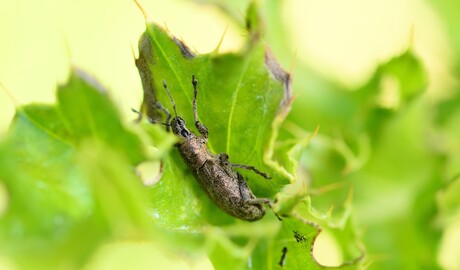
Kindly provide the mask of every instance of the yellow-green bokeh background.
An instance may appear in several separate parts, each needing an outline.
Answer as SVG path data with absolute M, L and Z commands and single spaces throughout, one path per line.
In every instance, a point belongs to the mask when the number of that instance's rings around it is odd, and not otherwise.
M 45 0 L 18 0 L 14 1 L 0 0 L 0 81 L 11 93 L 19 104 L 34 102 L 51 102 L 54 98 L 54 90 L 57 83 L 65 81 L 70 65 L 75 65 L 87 71 L 108 87 L 114 98 L 124 110 L 139 104 L 141 97 L 141 84 L 133 60 L 131 48 L 137 53 L 137 41 L 144 28 L 144 18 L 133 1 Z M 447 39 L 447 34 L 435 12 L 421 0 L 398 1 L 394 0 L 367 1 L 363 0 L 337 1 L 290 0 L 285 2 L 284 19 L 290 31 L 293 61 L 305 61 L 315 68 L 346 84 L 357 85 L 369 76 L 377 64 L 405 49 L 411 44 L 422 58 L 429 70 L 431 92 L 441 93 L 452 81 L 448 73 L 449 61 L 451 54 Z M 208 52 L 214 49 L 226 29 L 222 50 L 236 49 L 241 43 L 243 34 L 236 25 L 228 20 L 215 8 L 183 0 L 151 1 L 141 1 L 152 20 L 165 24 L 176 35 L 183 38 L 190 46 L 200 52 Z M 14 102 L 1 90 L 0 95 L 1 122 L 0 130 L 5 130 L 14 112 Z M 241 10 L 242 18 L 245 10 Z
M 137 40 L 145 29 L 144 17 L 133 1 L 61 1 L 45 0 L 35 1 L 29 0 L 9 1 L 1 0 L 0 5 L 0 33 L 2 41 L 0 47 L 0 81 L 8 89 L 19 104 L 34 102 L 53 102 L 56 83 L 65 82 L 70 66 L 76 66 L 86 71 L 98 79 L 111 92 L 114 99 L 124 111 L 128 111 L 132 106 L 137 107 L 140 103 L 142 95 L 141 85 L 132 53 L 132 47 L 137 54 Z M 143 4 L 155 22 L 164 23 L 171 31 L 189 42 L 191 46 L 202 52 L 210 51 L 215 47 L 227 26 L 229 27 L 223 48 L 236 47 L 241 37 L 238 29 L 227 22 L 218 14 L 217 9 L 193 4 L 189 1 L 147 1 Z M 4 131 L 14 113 L 15 104 L 2 89 L 0 93 L 1 122 L 0 130 Z
M 109 91 L 122 112 L 130 118 L 130 108 L 139 106 L 142 96 L 141 83 L 133 59 L 132 47 L 136 56 L 138 39 L 145 28 L 144 18 L 133 1 L 81 0 L 0 0 L 0 81 L 8 90 L 0 90 L 0 134 L 4 133 L 14 113 L 15 106 L 32 102 L 53 103 L 56 84 L 64 82 L 71 66 L 79 67 L 96 77 Z M 344 84 L 354 86 L 366 81 L 378 64 L 412 46 L 426 66 L 430 83 L 427 94 L 434 100 L 445 96 L 452 85 L 457 83 L 449 73 L 453 51 L 449 45 L 448 36 L 437 13 L 423 0 L 377 0 L 373 1 L 359 0 L 338 1 L 330 0 L 287 0 L 283 18 L 289 32 L 292 51 L 284 53 L 292 56 L 291 61 L 281 60 L 286 69 L 295 61 L 306 62 L 321 73 Z M 234 50 L 242 44 L 243 34 L 236 24 L 228 20 L 215 8 L 183 0 L 145 0 L 141 1 L 149 15 L 156 22 L 165 23 L 171 32 L 180 37 L 192 48 L 203 53 L 213 50 L 226 30 L 226 33 L 221 50 Z M 460 251 L 454 244 L 460 241 L 458 226 L 452 225 L 447 231 L 439 260 L 447 269 L 458 269 Z M 303 95 L 299 89 L 294 89 L 298 95 Z M 12 98 L 5 92 L 10 91 Z M 243 18 L 244 10 L 240 10 Z

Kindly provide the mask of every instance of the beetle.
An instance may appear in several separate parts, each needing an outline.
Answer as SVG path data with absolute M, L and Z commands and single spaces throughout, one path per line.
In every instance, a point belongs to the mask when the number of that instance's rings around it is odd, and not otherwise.
M 168 132 L 170 127 L 172 132 L 179 137 L 179 141 L 176 146 L 181 156 L 188 168 L 190 168 L 197 182 L 213 202 L 222 210 L 232 216 L 247 221 L 255 221 L 261 219 L 265 214 L 264 204 L 272 205 L 270 199 L 266 198 L 257 198 L 250 189 L 242 175 L 233 168 L 238 168 L 250 170 L 267 179 L 271 177 L 252 166 L 229 163 L 229 156 L 225 153 L 218 154 L 216 155 L 210 152 L 207 146 L 208 134 L 208 128 L 198 120 L 197 105 L 197 86 L 198 82 L 193 74 L 192 83 L 194 92 L 193 105 L 193 111 L 195 126 L 201 136 L 198 136 L 187 128 L 185 120 L 181 117 L 177 116 L 176 105 L 165 81 L 163 79 L 163 86 L 167 93 L 174 109 L 175 117 L 172 118 L 168 111 L 158 102 L 154 105 L 163 111 L 167 116 L 166 124 Z

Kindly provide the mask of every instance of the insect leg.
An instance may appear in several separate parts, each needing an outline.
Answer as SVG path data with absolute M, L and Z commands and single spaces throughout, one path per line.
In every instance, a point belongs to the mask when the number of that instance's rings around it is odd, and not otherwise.
M 270 199 L 266 198 L 254 198 L 256 199 L 250 199 L 246 201 L 248 202 L 246 203 L 255 205 L 266 204 L 271 205 L 272 203 Z
M 266 198 L 255 198 L 251 191 L 250 190 L 245 180 L 242 176 L 241 174 L 237 173 L 238 183 L 240 194 L 243 200 L 249 204 L 256 205 L 264 204 L 268 204 L 271 205 L 272 203 L 270 199 Z
M 158 102 L 157 102 L 153 104 L 153 107 L 162 111 L 167 115 L 167 118 L 166 123 L 164 123 L 157 121 L 153 120 L 150 116 L 146 115 L 145 116 L 150 123 L 154 124 L 159 123 L 165 125 L 168 132 L 170 131 L 170 120 L 171 116 L 168 110 L 164 107 Z M 139 123 L 144 116 L 145 115 L 141 112 L 133 108 L 131 108 L 132 112 L 138 114 L 138 118 L 134 121 L 137 123 Z
M 137 119 L 136 119 L 133 121 L 137 124 L 140 123 L 140 122 L 142 119 L 144 115 L 139 111 L 133 108 L 131 108 L 131 111 L 137 114 L 138 115 Z M 148 115 L 147 117 L 148 121 L 152 123 L 153 123 L 153 119 L 151 119 Z
M 242 176 L 241 174 L 237 173 L 238 185 L 240 194 L 242 199 L 246 202 L 250 201 L 255 199 L 254 195 L 252 195 L 252 193 L 247 185 L 246 181 L 245 180 Z
M 253 198 L 255 199 L 250 199 L 246 201 L 248 204 L 257 205 L 265 204 L 269 206 L 270 207 L 277 218 L 278 220 L 282 221 L 282 219 L 273 209 L 274 204 L 271 199 L 265 198 Z
M 197 93 L 198 93 L 197 89 L 197 85 L 198 81 L 195 79 L 195 75 L 192 75 L 192 83 L 194 90 L 193 109 L 195 124 L 196 127 L 199 132 L 202 136 L 203 138 L 207 139 L 208 137 L 208 131 L 207 127 L 202 124 L 198 119 L 197 106 Z
M 159 102 L 155 102 L 153 105 L 155 108 L 160 110 L 165 114 L 167 118 L 166 119 L 166 129 L 169 133 L 170 129 L 170 125 L 171 115 L 167 109 Z
M 253 166 L 238 164 L 234 164 L 230 163 L 231 166 L 234 167 L 249 170 L 251 170 L 263 177 L 267 179 L 271 179 L 271 177 L 267 174 L 257 169 Z

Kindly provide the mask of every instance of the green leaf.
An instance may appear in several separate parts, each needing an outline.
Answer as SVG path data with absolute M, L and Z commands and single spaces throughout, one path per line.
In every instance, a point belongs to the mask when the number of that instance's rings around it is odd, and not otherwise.
M 409 100 L 421 93 L 426 89 L 427 81 L 427 74 L 419 58 L 415 56 L 411 50 L 407 50 L 406 52 L 392 59 L 383 65 L 380 66 L 377 72 L 380 76 L 390 76 L 397 80 L 399 93 L 402 100 Z
M 195 134 L 192 103 L 193 98 L 192 75 L 198 79 L 197 108 L 199 119 L 209 130 L 208 147 L 212 153 L 228 153 L 232 163 L 252 165 L 274 177 L 268 181 L 252 173 L 240 170 L 257 197 L 278 198 L 273 209 L 283 215 L 290 216 L 297 204 L 307 199 L 306 184 L 302 179 L 297 179 L 297 158 L 308 139 L 286 144 L 284 148 L 275 149 L 279 129 L 289 110 L 292 100 L 290 75 L 282 70 L 272 54 L 260 40 L 261 26 L 255 5 L 249 8 L 250 34 L 245 48 L 235 53 L 218 54 L 217 50 L 209 54 L 197 55 L 183 43 L 156 24 L 147 24 L 147 28 L 139 42 L 139 57 L 136 61 L 144 87 L 144 98 L 141 111 L 156 121 L 166 121 L 166 113 L 158 107 L 158 102 L 174 116 L 175 111 L 163 86 L 165 81 L 177 107 L 177 114 L 185 119 Z M 310 253 L 314 240 L 320 229 L 302 221 L 300 217 L 286 219 L 280 222 L 270 212 L 263 220 L 256 223 L 248 223 L 237 220 L 222 212 L 199 187 L 177 151 L 173 151 L 170 157 L 165 158 L 162 179 L 150 189 L 151 207 L 155 222 L 169 232 L 205 236 L 200 241 L 206 247 L 215 269 L 261 269 L 274 267 L 280 260 L 282 246 L 278 242 L 290 241 L 287 236 L 293 229 L 304 232 L 310 244 L 291 246 L 289 265 L 306 269 L 318 269 L 322 267 L 315 261 Z M 312 209 L 308 207 L 297 212 L 301 215 L 311 215 Z
M 242 172 L 249 177 L 249 185 L 254 187 L 258 196 L 272 196 L 281 186 L 289 181 L 278 171 L 263 163 L 264 149 L 268 149 L 272 131 L 272 123 L 280 109 L 280 105 L 289 97 L 289 93 L 285 93 L 284 82 L 276 79 L 275 76 L 282 76 L 278 67 L 275 74 L 267 68 L 265 59 L 267 58 L 264 46 L 260 42 L 248 44 L 247 50 L 236 54 L 213 54 L 190 56 L 195 54 L 188 51 L 185 45 L 169 35 L 165 30 L 154 24 L 149 24 L 140 42 L 141 55 L 150 55 L 151 82 L 143 83 L 152 85 L 159 102 L 171 112 L 173 112 L 170 101 L 163 88 L 162 81 L 166 81 L 177 106 L 178 114 L 185 119 L 187 123 L 193 123 L 192 105 L 193 91 L 190 76 L 195 75 L 198 80 L 198 96 L 197 107 L 200 121 L 208 127 L 209 131 L 208 145 L 212 152 L 229 154 L 231 163 L 250 164 L 273 176 L 273 180 L 268 181 L 248 172 Z M 159 214 L 162 223 L 166 221 L 181 223 L 181 217 L 185 215 L 197 216 L 200 203 L 193 200 L 195 196 L 190 196 L 191 192 L 198 193 L 198 197 L 205 197 L 204 193 L 198 189 L 194 179 L 178 155 L 174 154 L 172 160 L 165 165 L 164 180 L 152 188 L 152 198 L 156 198 L 155 205 L 167 205 L 178 211 L 185 204 L 180 198 L 191 200 L 186 205 L 193 206 L 182 214 L 172 211 L 163 209 L 164 214 Z M 144 100 L 143 107 L 147 114 L 151 112 L 148 108 L 158 100 Z M 177 203 L 171 204 L 170 197 L 178 197 Z M 177 179 L 183 180 L 183 184 L 177 185 Z M 176 184 L 166 182 L 176 180 Z M 152 112 L 150 117 L 157 117 Z
M 93 87 L 86 75 L 78 72 L 72 74 L 67 84 L 58 88 L 58 105 L 28 105 L 18 109 L 6 139 L 0 146 L 0 181 L 5 185 L 9 199 L 6 212 L 0 217 L 0 246 L 2 254 L 12 258 L 20 268 L 81 268 L 99 245 L 112 238 L 141 237 L 151 237 L 152 225 L 146 213 L 146 192 L 133 172 L 133 165 L 146 158 L 143 142 L 137 135 L 125 127 L 122 123 L 116 110 L 105 93 Z
M 126 154 L 133 165 L 138 163 L 145 158 L 143 151 L 143 146 L 137 136 L 131 132 L 125 130 L 121 123 L 116 109 L 109 99 L 106 98 L 103 89 L 98 89 L 73 73 L 65 85 L 60 87 L 57 97 L 58 101 L 58 109 L 62 116 L 63 124 L 72 139 L 78 140 L 74 143 L 78 144 L 84 139 L 88 137 L 96 138 L 110 143 L 112 147 Z M 132 149 L 126 152 L 125 149 Z M 79 76 L 85 76 L 83 73 Z

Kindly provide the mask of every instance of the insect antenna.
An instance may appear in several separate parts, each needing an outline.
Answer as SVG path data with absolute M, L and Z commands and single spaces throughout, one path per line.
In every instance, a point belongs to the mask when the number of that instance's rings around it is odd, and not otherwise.
M 165 80 L 163 80 L 163 85 L 167 93 L 172 104 L 174 111 L 176 119 L 177 118 L 177 114 L 175 101 L 174 100 L 169 90 Z
M 192 75 L 192 83 L 194 91 L 193 108 L 194 118 L 196 123 L 198 121 L 197 106 L 197 94 L 198 94 L 197 90 L 197 86 L 198 82 L 195 78 L 195 75 Z
M 146 117 L 147 119 L 150 123 L 155 124 L 160 124 L 170 127 L 168 126 L 172 126 L 170 124 L 164 123 L 157 121 L 153 120 L 151 117 L 147 116 Z M 133 108 L 131 108 L 132 112 L 133 112 L 139 115 L 141 119 L 144 115 L 144 114 L 137 110 Z

